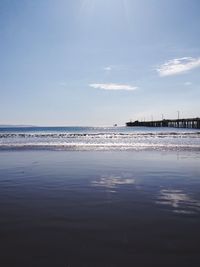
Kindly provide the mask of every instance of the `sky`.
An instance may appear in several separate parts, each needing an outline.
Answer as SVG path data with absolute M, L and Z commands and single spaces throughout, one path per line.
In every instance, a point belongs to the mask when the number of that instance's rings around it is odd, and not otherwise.
M 110 126 L 114 124 L 123 125 L 130 120 L 146 120 L 166 118 L 177 118 L 179 110 L 180 117 L 200 117 L 200 0 L 194 0 L 29 0 L 0 0 L 0 124 L 24 124 L 46 126 Z

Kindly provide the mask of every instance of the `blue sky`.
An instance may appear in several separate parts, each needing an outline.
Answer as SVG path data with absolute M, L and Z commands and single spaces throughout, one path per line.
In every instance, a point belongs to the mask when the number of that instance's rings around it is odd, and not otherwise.
M 178 109 L 181 117 L 193 117 L 200 116 L 200 15 L 200 1 L 195 0 L 35 0 L 0 0 L 0 124 L 68 125 L 112 125 L 116 123 L 123 125 L 128 119 L 150 120 L 151 118 L 160 119 L 163 113 L 165 118 L 176 118 Z

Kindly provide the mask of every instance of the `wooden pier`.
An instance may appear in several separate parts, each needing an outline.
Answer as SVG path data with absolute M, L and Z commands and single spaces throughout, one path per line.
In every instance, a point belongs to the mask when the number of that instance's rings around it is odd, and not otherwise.
M 132 122 L 132 121 L 126 123 L 126 126 L 131 127 L 168 127 L 181 128 L 185 128 L 200 129 L 200 118 L 190 118 L 186 119 L 166 119 L 155 121 L 136 121 Z

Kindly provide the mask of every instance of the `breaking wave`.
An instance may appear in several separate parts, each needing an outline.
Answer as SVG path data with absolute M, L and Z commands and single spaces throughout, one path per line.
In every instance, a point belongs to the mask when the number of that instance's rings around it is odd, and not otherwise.
M 71 150 L 110 150 L 115 149 L 119 150 L 138 149 L 182 149 L 200 149 L 200 131 L 197 130 L 161 128 L 128 128 L 124 127 L 102 128 L 91 128 L 87 127 L 83 128 L 78 127 L 50 128 L 41 127 L 39 128 L 24 128 L 0 129 L 0 149 L 48 149 Z

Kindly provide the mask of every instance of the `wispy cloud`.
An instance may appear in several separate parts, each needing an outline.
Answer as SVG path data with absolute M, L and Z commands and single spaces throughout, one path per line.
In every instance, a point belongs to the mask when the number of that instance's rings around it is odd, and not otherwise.
M 92 83 L 94 84 L 89 84 L 89 86 L 96 89 L 109 90 L 121 90 L 132 91 L 138 89 L 138 87 L 126 84 L 109 83 Z
M 200 58 L 184 57 L 182 58 L 178 58 L 170 60 L 165 63 L 157 68 L 157 71 L 161 77 L 167 76 L 176 75 L 180 74 L 185 73 L 195 68 L 196 68 L 200 67 Z
M 62 81 L 63 82 L 59 82 L 59 86 L 62 87 L 66 87 L 67 85 L 67 83 Z
M 112 70 L 112 66 L 107 66 L 103 68 L 105 69 L 104 70 L 108 72 L 110 72 Z
M 185 86 L 189 86 L 193 84 L 192 83 L 188 81 L 184 83 Z

